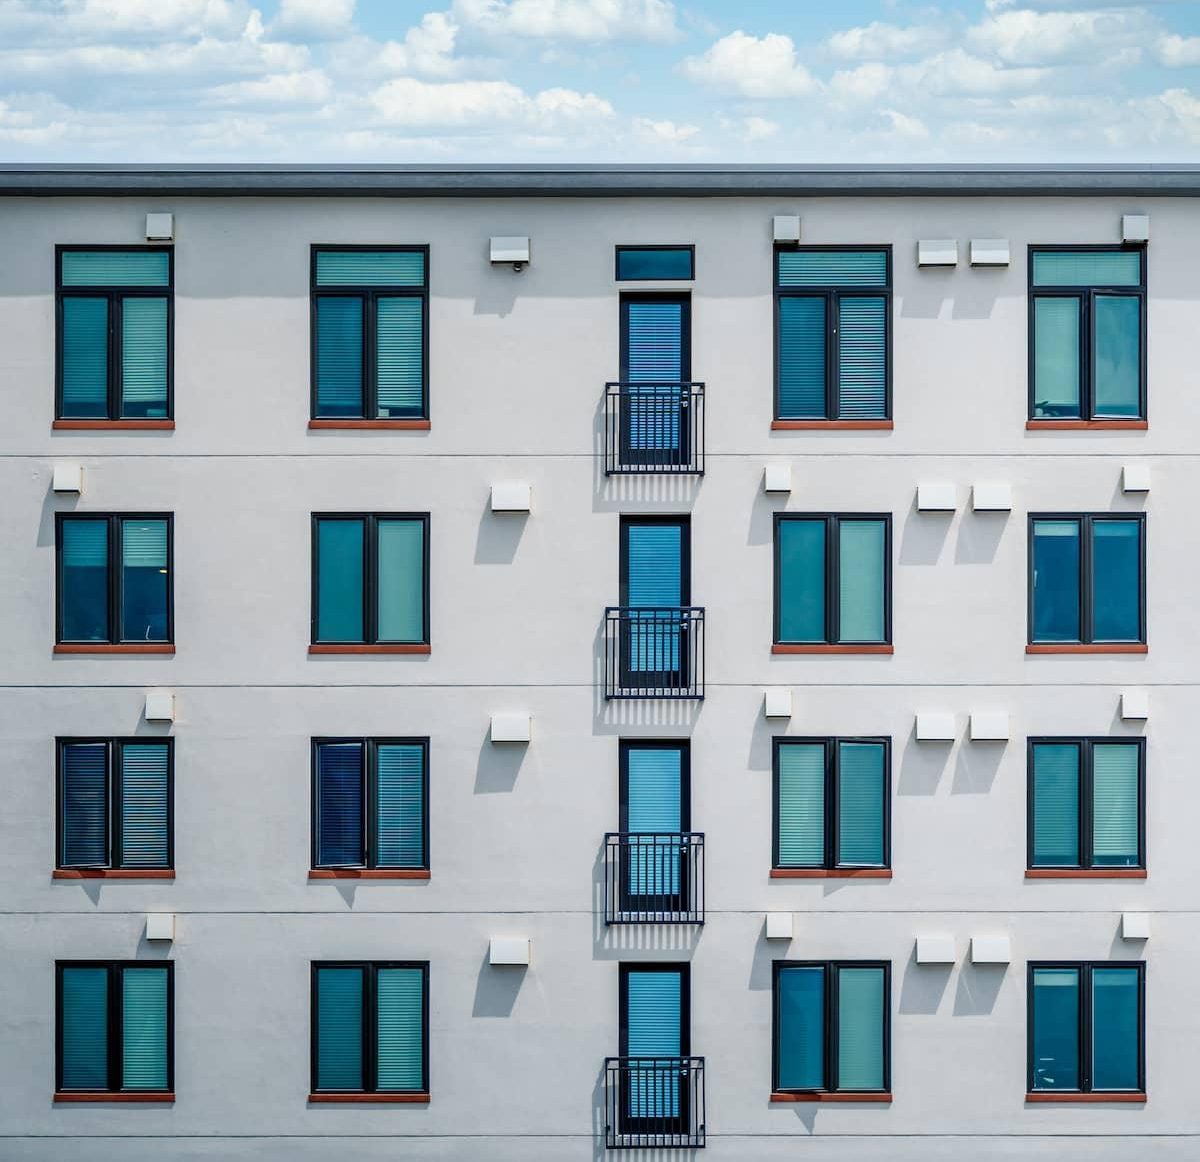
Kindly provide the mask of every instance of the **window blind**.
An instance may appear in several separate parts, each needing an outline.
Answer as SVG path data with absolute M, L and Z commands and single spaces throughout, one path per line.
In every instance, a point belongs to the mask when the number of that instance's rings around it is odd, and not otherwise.
M 1041 418 L 1076 418 L 1081 416 L 1081 372 L 1080 357 L 1081 299 L 1074 297 L 1056 297 L 1034 298 L 1034 416 Z
M 628 747 L 626 754 L 626 830 L 631 833 L 679 833 L 682 829 L 682 752 L 674 747 Z M 677 895 L 680 890 L 680 848 L 655 844 L 652 837 L 648 836 L 643 840 L 631 839 L 628 849 L 627 891 L 633 895 Z
M 825 1086 L 824 1059 L 825 970 L 818 966 L 789 966 L 778 970 L 777 1085 L 784 1090 L 820 1089 Z
M 169 748 L 164 744 L 136 744 L 126 743 L 121 746 L 121 789 L 120 804 L 121 826 L 121 864 L 125 867 L 161 868 L 169 866 Z
M 167 522 L 162 520 L 141 521 L 126 520 L 122 522 L 122 553 L 123 565 L 127 568 L 142 568 L 159 569 L 167 567 L 167 547 L 168 543 Z
M 104 418 L 107 412 L 108 338 L 108 302 L 106 298 L 90 298 L 69 296 L 61 300 L 62 337 L 61 374 L 62 415 L 67 418 Z
M 316 363 L 316 414 L 320 417 L 354 417 L 363 415 L 363 298 L 355 296 L 319 296 L 316 301 L 317 326 Z
M 62 849 L 60 855 L 62 865 L 69 867 L 105 867 L 108 862 L 108 746 L 103 743 L 75 743 L 62 747 Z
M 316 251 L 316 286 L 397 286 L 420 287 L 425 283 L 425 253 L 419 250 L 392 250 L 371 251 L 349 250 L 345 251 Z
M 424 637 L 424 523 L 419 520 L 381 520 L 377 522 L 378 601 L 377 616 L 377 635 L 379 641 L 420 642 Z
M 1139 859 L 1139 749 L 1135 743 L 1105 743 L 1092 746 L 1093 833 L 1092 837 L 1093 863 L 1098 866 L 1137 866 Z
M 168 1008 L 168 970 L 164 967 L 126 967 L 121 970 L 122 986 L 122 1090 L 164 1090 L 168 1087 L 167 1038 Z
M 321 866 L 357 866 L 365 863 L 363 780 L 363 748 L 361 743 L 325 743 L 318 746 L 317 757 L 318 798 L 317 803 L 317 863 Z
M 879 743 L 838 742 L 838 864 L 846 866 L 878 867 L 884 865 L 885 774 L 884 747 Z
M 1109 251 L 1075 251 L 1035 252 L 1032 257 L 1034 287 L 1077 286 L 1139 286 L 1141 279 L 1142 252 L 1135 250 L 1113 250 Z
M 881 297 L 854 297 L 839 298 L 838 363 L 838 379 L 839 417 L 849 419 L 873 419 L 887 417 L 886 371 L 887 361 L 886 322 L 886 300 Z
M 780 286 L 879 287 L 887 286 L 887 252 L 882 250 L 851 251 L 777 250 L 777 278 Z
M 825 813 L 826 751 L 823 743 L 785 743 L 778 747 L 778 858 L 780 867 L 821 867 L 825 859 Z
M 673 1058 L 681 1054 L 682 984 L 679 971 L 630 971 L 627 975 L 627 1054 L 632 1057 Z M 628 1077 L 630 1115 L 634 1117 L 666 1118 L 679 1116 L 680 1079 L 672 1070 L 660 1068 L 656 1070 L 630 1070 Z
M 317 970 L 317 1088 L 321 1090 L 361 1091 L 364 1087 L 363 1068 L 363 969 L 356 967 L 322 967 Z
M 1079 805 L 1080 785 L 1080 750 L 1077 744 L 1040 743 L 1033 745 L 1033 866 L 1078 866 L 1080 862 Z
M 778 305 L 778 405 L 780 418 L 825 418 L 827 414 L 826 385 L 826 351 L 827 339 L 826 298 L 814 296 L 782 296 Z
M 122 414 L 143 417 L 161 417 L 167 415 L 168 351 L 167 339 L 168 303 L 167 298 L 127 297 L 121 303 Z
M 60 976 L 61 1064 L 62 1088 L 69 1090 L 105 1090 L 108 1084 L 108 970 L 103 967 L 70 967 L 62 967 Z
M 377 1034 L 377 1088 L 382 1091 L 417 1092 L 424 1090 L 423 1048 L 424 974 L 420 967 L 381 968 L 376 971 Z
M 376 747 L 377 773 L 377 863 L 385 867 L 422 867 L 425 863 L 424 827 L 425 807 L 424 748 L 418 744 L 381 744 Z
M 128 286 L 165 287 L 169 285 L 169 253 L 165 251 L 135 250 L 98 250 L 94 251 L 61 251 L 61 279 L 63 287 L 113 286 Z
M 842 1090 L 880 1090 L 884 1088 L 884 1006 L 886 1002 L 883 969 L 840 967 L 838 971 L 838 1049 L 837 1054 L 838 1088 Z
M 630 301 L 625 303 L 626 315 L 626 380 L 632 383 L 675 383 L 683 380 L 683 327 L 684 305 L 677 301 Z
M 380 416 L 420 416 L 424 406 L 424 310 L 422 297 L 381 297 L 376 300 L 376 346 L 377 404 Z

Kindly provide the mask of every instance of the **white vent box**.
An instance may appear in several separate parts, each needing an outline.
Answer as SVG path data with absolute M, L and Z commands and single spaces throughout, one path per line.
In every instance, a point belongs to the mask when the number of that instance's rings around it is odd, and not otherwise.
M 175 920 L 174 914 L 147 914 L 145 920 L 145 938 L 149 941 L 174 941 Z
M 973 509 L 977 512 L 1000 511 L 1011 511 L 1013 503 L 1011 486 L 1004 482 L 977 482 L 973 485 L 972 494 Z
M 530 261 L 531 249 L 529 237 L 513 236 L 499 236 L 490 238 L 490 261 L 494 264 L 511 263 L 517 265 L 524 265 Z
M 496 743 L 527 743 L 531 741 L 531 715 L 521 713 L 500 713 L 491 716 L 491 742 Z
M 766 914 L 766 927 L 765 934 L 767 939 L 791 940 L 793 936 L 793 914 L 789 912 L 772 912 Z
M 801 237 L 801 218 L 797 215 L 775 215 L 772 221 L 774 241 L 778 243 L 792 243 L 799 242 Z
M 764 691 L 764 716 L 769 719 L 789 719 L 792 715 L 792 691 L 788 688 L 769 688 Z
M 494 966 L 528 966 L 531 962 L 531 943 L 528 938 L 514 937 L 492 937 L 489 946 L 489 963 Z
M 173 722 L 175 717 L 175 700 L 173 692 L 152 691 L 146 694 L 144 714 L 147 722 Z
M 976 267 L 1001 267 L 1010 265 L 1010 247 L 1007 239 L 971 239 L 970 244 L 970 265 Z
M 494 483 L 491 488 L 491 510 L 495 513 L 527 513 L 531 511 L 531 485 L 527 483 L 512 482 Z
M 52 488 L 55 493 L 78 494 L 82 493 L 83 470 L 81 465 L 68 463 L 57 463 L 53 465 Z
M 971 940 L 971 959 L 973 964 L 1008 964 L 1011 959 L 1011 947 L 1008 935 L 988 935 L 986 936 L 973 936 Z
M 1123 466 L 1122 477 L 1122 488 L 1124 493 L 1148 493 L 1150 489 L 1150 469 L 1148 465 L 1140 465 L 1128 464 Z
M 956 738 L 955 717 L 951 711 L 932 710 L 917 712 L 915 725 L 917 741 L 952 741 Z
M 954 483 L 949 481 L 936 481 L 917 484 L 917 507 L 919 511 L 932 512 L 953 512 L 956 507 L 956 488 Z
M 1144 243 L 1149 241 L 1150 220 L 1148 215 L 1130 215 L 1122 215 L 1121 225 L 1122 241 L 1128 243 Z
M 1147 940 L 1150 936 L 1150 916 L 1146 913 L 1140 913 L 1124 912 L 1122 916 L 1121 936 L 1125 940 Z
M 174 234 L 174 222 L 173 213 L 165 212 L 146 213 L 145 226 L 145 236 L 147 241 L 172 241 Z
M 928 934 L 917 936 L 915 957 L 918 964 L 952 964 L 956 961 L 955 941 L 953 936 L 948 934 Z
M 952 267 L 957 265 L 958 259 L 957 242 L 952 239 L 923 239 L 918 241 L 918 265 L 923 267 L 932 266 Z
M 1008 714 L 1002 711 L 978 711 L 972 713 L 970 717 L 970 738 L 974 741 L 996 741 L 1009 739 L 1010 735 L 1009 718 Z
M 790 493 L 792 489 L 792 475 L 790 462 L 777 462 L 766 464 L 764 472 L 764 491 L 768 493 Z
M 1149 696 L 1146 690 L 1127 690 L 1122 693 L 1120 711 L 1121 719 L 1127 721 L 1139 721 L 1148 719 L 1149 713 Z

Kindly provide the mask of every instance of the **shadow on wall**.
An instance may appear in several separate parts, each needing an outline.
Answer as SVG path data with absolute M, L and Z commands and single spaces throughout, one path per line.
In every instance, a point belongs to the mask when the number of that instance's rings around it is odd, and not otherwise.
M 475 795 L 512 792 L 529 749 L 528 745 L 516 743 L 493 744 L 489 732 L 482 741 L 479 752 L 474 789 Z
M 956 512 L 924 511 L 917 510 L 915 495 L 905 516 L 898 559 L 901 565 L 936 565 L 941 558 Z
M 904 969 L 899 1005 L 899 1013 L 914 1015 L 934 1015 L 941 1004 L 954 968 L 954 964 L 931 964 L 921 965 L 916 962 L 915 941 Z
M 897 785 L 897 793 L 901 795 L 918 796 L 934 795 L 956 743 L 952 741 L 917 741 L 914 724 L 904 742 Z
M 965 320 L 984 320 L 992 316 L 1008 271 L 1007 267 L 987 268 L 967 266 L 969 250 L 960 243 L 959 266 L 940 268 L 932 267 L 920 269 L 918 278 L 909 282 L 899 304 L 900 318 L 937 319 L 943 315 L 945 302 L 951 303 L 950 318 Z M 894 260 L 897 265 L 907 262 L 916 264 L 916 240 L 908 247 L 900 243 L 895 249 Z M 1023 283 L 1019 291 L 1010 285 L 1008 294 L 1023 293 Z
M 990 792 L 1008 744 L 1003 741 L 976 741 L 963 744 L 959 747 L 951 789 L 952 794 L 985 794 Z
M 485 501 L 478 528 L 474 558 L 475 564 L 512 564 L 529 519 L 529 513 L 492 513 L 490 496 Z
M 472 1016 L 486 1018 L 507 1018 L 512 1014 L 519 992 L 529 972 L 528 966 L 514 965 L 492 966 L 489 960 L 490 952 L 485 950 L 478 974 Z
M 954 1016 L 985 1016 L 991 1014 L 1008 970 L 1008 965 L 976 965 L 967 960 L 960 969 L 953 1010 Z
M 976 513 L 970 510 L 959 523 L 954 556 L 955 564 L 991 564 L 994 560 L 1001 538 L 1007 526 L 1011 514 L 1006 512 L 990 512 Z

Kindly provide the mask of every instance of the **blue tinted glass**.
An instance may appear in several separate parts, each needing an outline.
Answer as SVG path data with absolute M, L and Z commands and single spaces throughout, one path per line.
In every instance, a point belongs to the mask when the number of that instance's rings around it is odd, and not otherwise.
M 1038 968 L 1033 971 L 1032 999 L 1033 1022 L 1031 1051 L 1034 1089 L 1077 1090 L 1079 1085 L 1079 971 L 1074 968 Z
M 1134 417 L 1140 415 L 1141 318 L 1141 300 L 1135 296 L 1097 295 L 1094 301 L 1094 352 L 1095 408 L 1097 416 Z
M 1096 967 L 1092 973 L 1093 996 L 1093 1065 L 1092 1088 L 1096 1090 L 1133 1090 L 1139 1087 L 1139 1045 L 1140 1037 L 1139 996 L 1139 976 L 1137 968 Z
M 105 1090 L 108 1085 L 107 1059 L 108 1047 L 108 969 L 101 967 L 72 967 L 63 967 L 61 974 L 61 995 L 60 1022 L 62 1086 L 65 1090 Z
M 63 641 L 109 641 L 108 598 L 108 520 L 71 518 L 62 522 L 61 593 L 61 635 Z
M 1033 866 L 1078 866 L 1080 862 L 1079 828 L 1080 752 L 1077 743 L 1040 743 L 1033 746 L 1032 762 Z
M 103 298 L 64 297 L 61 306 L 62 416 L 74 418 L 101 418 L 107 416 L 108 300 Z
M 813 966 L 781 967 L 778 976 L 777 1080 L 780 1089 L 817 1089 L 824 1087 L 824 1003 L 825 973 L 821 967 Z
M 1102 520 L 1093 523 L 1093 641 L 1139 641 L 1141 637 L 1141 607 L 1140 522 L 1129 520 Z
M 825 548 L 826 522 L 822 520 L 781 520 L 777 527 L 779 568 L 778 587 L 779 642 L 821 642 L 826 639 L 825 618 Z
M 168 600 L 169 596 L 168 531 L 166 520 L 126 520 L 121 523 L 122 537 L 122 641 L 167 641 L 169 636 Z
M 622 281 L 645 280 L 691 280 L 694 276 L 692 249 L 651 247 L 641 248 L 618 247 L 617 252 L 617 279 Z
M 364 640 L 363 578 L 364 574 L 364 523 L 360 520 L 327 519 L 317 521 L 317 612 L 316 641 L 360 642 Z
M 316 376 L 316 416 L 321 417 L 357 417 L 363 415 L 363 302 L 359 296 L 317 297 Z
M 355 967 L 320 968 L 317 973 L 317 1040 L 316 1081 L 318 1089 L 355 1091 L 363 1089 L 363 969 Z
M 1033 585 L 1032 640 L 1036 642 L 1078 642 L 1081 633 L 1079 596 L 1080 578 L 1080 535 L 1079 522 L 1074 520 L 1037 520 L 1033 526 Z

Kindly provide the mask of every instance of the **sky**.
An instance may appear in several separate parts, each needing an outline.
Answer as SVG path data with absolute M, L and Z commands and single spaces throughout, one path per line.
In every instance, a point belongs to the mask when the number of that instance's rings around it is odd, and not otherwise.
M 0 0 L 0 161 L 165 162 L 857 162 L 1200 161 L 1200 0 L 404 0 Z

